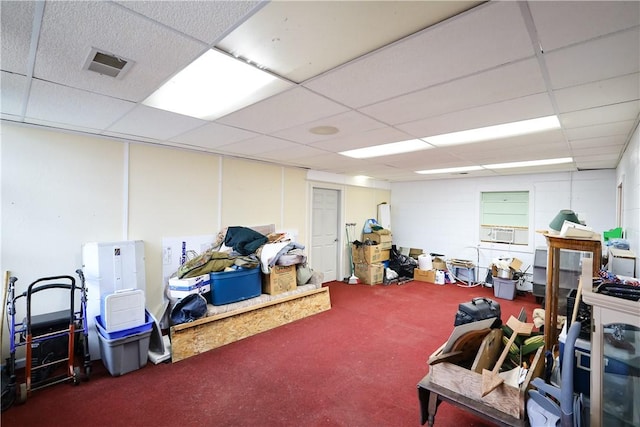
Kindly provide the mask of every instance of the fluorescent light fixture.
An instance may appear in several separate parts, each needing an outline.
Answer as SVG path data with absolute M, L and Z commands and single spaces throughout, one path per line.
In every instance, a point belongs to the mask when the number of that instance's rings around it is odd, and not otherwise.
M 569 163 L 573 162 L 573 158 L 569 157 L 564 158 L 546 159 L 541 160 L 527 161 L 506 163 L 496 164 L 484 165 L 481 167 L 488 169 L 495 169 L 516 168 L 551 165 Z
M 436 146 L 443 146 L 463 144 L 503 138 L 534 133 L 554 129 L 560 128 L 560 123 L 556 115 L 527 120 L 491 126 L 421 138 L 421 139 Z
M 404 153 L 422 150 L 431 148 L 433 148 L 420 139 L 412 139 L 403 141 L 385 144 L 340 152 L 339 154 L 350 157 L 360 159 L 384 156 Z
M 421 174 L 437 174 L 454 173 L 474 171 L 484 169 L 480 166 L 467 166 L 465 167 L 458 167 L 438 169 L 427 170 L 415 171 L 416 173 Z
M 290 87 L 290 83 L 256 67 L 215 50 L 209 50 L 172 78 L 145 100 L 143 104 L 149 106 L 205 120 L 212 120 L 281 92 Z

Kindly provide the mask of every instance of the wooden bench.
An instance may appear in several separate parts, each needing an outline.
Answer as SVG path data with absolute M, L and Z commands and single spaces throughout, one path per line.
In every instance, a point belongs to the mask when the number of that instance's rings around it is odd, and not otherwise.
M 172 326 L 170 330 L 172 361 L 177 362 L 187 358 L 257 334 L 330 309 L 331 307 L 329 288 L 323 287 L 305 292 L 274 299 L 270 301 L 207 317 L 188 323 Z

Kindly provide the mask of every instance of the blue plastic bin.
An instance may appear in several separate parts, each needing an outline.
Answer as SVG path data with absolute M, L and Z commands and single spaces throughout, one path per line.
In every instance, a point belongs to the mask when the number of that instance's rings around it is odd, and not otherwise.
M 262 291 L 260 272 L 260 267 L 253 269 L 240 269 L 232 271 L 210 273 L 211 283 L 211 303 L 214 305 L 222 305 L 260 296 Z
M 121 330 L 117 331 L 107 332 L 105 328 L 100 315 L 96 316 L 95 321 L 96 326 L 101 336 L 107 339 L 112 340 L 138 334 L 138 333 L 151 331 L 153 324 L 153 319 L 149 313 L 145 309 L 145 323 L 139 326 L 131 328 Z

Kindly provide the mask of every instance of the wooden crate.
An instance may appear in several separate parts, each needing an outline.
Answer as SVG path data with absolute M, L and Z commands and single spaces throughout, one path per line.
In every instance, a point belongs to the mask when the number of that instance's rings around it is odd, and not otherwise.
M 431 361 L 442 360 L 443 356 L 442 352 L 444 344 L 430 356 L 430 376 L 431 382 L 459 394 L 469 398 L 476 402 L 478 406 L 494 409 L 511 417 L 515 420 L 525 420 L 525 403 L 532 378 L 541 376 L 544 368 L 543 348 L 538 348 L 525 380 L 519 387 L 515 387 L 505 382 L 482 398 L 482 368 L 491 370 L 499 357 L 503 347 L 501 337 L 493 342 L 500 342 L 499 346 L 489 344 L 491 336 L 487 335 L 477 352 L 473 365 L 469 368 L 445 361 L 431 364 Z

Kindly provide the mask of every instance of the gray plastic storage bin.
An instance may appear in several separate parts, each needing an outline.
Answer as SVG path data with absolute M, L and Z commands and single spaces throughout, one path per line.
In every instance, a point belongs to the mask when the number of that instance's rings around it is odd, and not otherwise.
M 494 277 L 493 278 L 494 297 L 510 300 L 514 300 L 516 293 L 516 286 L 517 280 L 511 280 Z
M 138 369 L 146 365 L 148 358 L 148 351 L 151 333 L 151 331 L 141 332 L 125 337 L 114 339 L 105 338 L 102 334 L 98 333 L 100 344 L 100 351 L 103 363 L 112 376 L 119 376 Z

